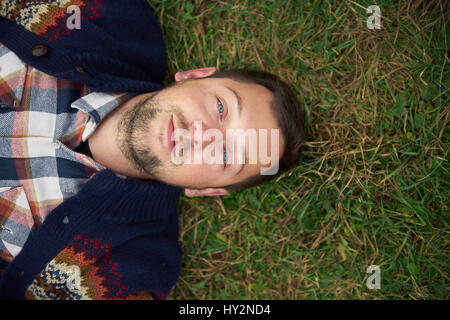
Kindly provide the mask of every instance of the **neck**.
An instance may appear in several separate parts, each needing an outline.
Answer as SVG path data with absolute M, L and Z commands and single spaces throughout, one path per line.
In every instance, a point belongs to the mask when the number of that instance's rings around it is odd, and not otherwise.
M 103 166 L 117 173 L 131 178 L 144 179 L 151 179 L 152 177 L 146 173 L 134 167 L 126 158 L 121 151 L 117 137 L 118 135 L 118 125 L 124 112 L 132 107 L 142 99 L 146 98 L 150 94 L 141 94 L 129 100 L 114 110 L 104 119 L 100 123 L 88 139 L 91 152 L 94 160 Z

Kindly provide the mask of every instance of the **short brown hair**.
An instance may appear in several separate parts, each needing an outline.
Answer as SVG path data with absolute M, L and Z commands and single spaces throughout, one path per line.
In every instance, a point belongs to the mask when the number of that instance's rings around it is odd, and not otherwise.
M 305 114 L 303 106 L 290 86 L 276 75 L 263 71 L 244 69 L 231 69 L 217 72 L 207 78 L 229 78 L 238 81 L 257 84 L 267 88 L 274 96 L 273 107 L 285 142 L 284 151 L 279 162 L 279 174 L 294 166 L 297 162 L 300 154 L 300 148 L 303 144 L 305 139 Z M 238 190 L 255 186 L 272 179 L 274 176 L 258 174 L 250 177 L 241 182 L 225 186 L 225 188 L 232 190 Z

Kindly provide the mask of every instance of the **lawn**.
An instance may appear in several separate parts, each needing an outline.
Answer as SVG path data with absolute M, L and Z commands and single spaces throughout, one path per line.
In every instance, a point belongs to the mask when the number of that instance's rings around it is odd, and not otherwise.
M 182 198 L 179 203 L 180 239 L 183 250 L 183 266 L 179 281 L 172 293 L 171 299 L 449 299 L 449 293 L 449 167 L 449 54 L 449 1 L 376 1 L 303 1 L 274 0 L 206 1 L 149 0 L 162 25 L 168 52 L 169 72 L 166 81 L 170 84 L 176 71 L 215 65 L 220 70 L 243 67 L 271 71 L 292 84 L 307 113 L 307 140 L 297 167 L 266 184 L 219 198 Z M 368 30 L 366 7 L 376 4 L 381 9 L 381 29 Z M 369 289 L 366 285 L 369 265 L 380 267 L 381 289 Z

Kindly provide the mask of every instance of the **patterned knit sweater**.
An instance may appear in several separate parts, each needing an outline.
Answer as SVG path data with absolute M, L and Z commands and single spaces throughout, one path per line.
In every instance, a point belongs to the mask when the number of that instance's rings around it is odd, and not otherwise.
M 176 282 L 181 266 L 181 251 L 178 241 L 178 224 L 176 206 L 180 190 L 156 181 L 146 182 L 130 179 L 122 179 L 108 169 L 95 175 L 76 196 L 65 201 L 50 213 L 40 228 L 32 233 L 19 255 L 11 262 L 0 276 L 0 299 L 112 299 L 165 298 Z M 161 89 L 167 65 L 165 48 L 161 29 L 146 0 L 121 1 L 107 0 L 45 0 L 35 1 L 13 0 L 0 0 L 0 42 L 13 51 L 22 61 L 52 76 L 86 84 L 92 91 L 109 92 L 147 92 Z M 69 6 L 76 6 L 80 11 L 80 28 L 69 28 L 67 21 L 71 17 Z
M 143 181 L 121 178 L 108 169 L 94 175 L 76 196 L 65 201 L 50 213 L 42 225 L 29 239 L 20 253 L 7 267 L 0 279 L 0 299 L 131 299 L 166 298 L 178 278 L 181 267 L 181 250 L 178 240 L 178 220 L 176 207 L 181 189 L 155 181 Z
M 147 92 L 161 89 L 167 67 L 165 46 L 160 26 L 147 1 L 143 0 L 120 1 L 114 0 L 44 0 L 36 1 L 14 0 L 0 0 L 0 42 L 17 54 L 22 61 L 52 76 L 86 84 L 92 91 L 109 92 Z M 79 8 L 79 29 L 70 22 L 77 17 L 73 8 Z

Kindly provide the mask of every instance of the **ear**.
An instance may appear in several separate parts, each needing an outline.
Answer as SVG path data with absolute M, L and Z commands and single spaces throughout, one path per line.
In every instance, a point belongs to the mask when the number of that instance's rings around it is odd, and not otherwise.
M 176 82 L 182 81 L 188 79 L 193 79 L 206 77 L 215 73 L 218 70 L 214 67 L 210 67 L 206 68 L 202 68 L 184 71 L 180 71 L 175 74 L 175 78 Z
M 186 196 L 190 197 L 207 196 L 217 196 L 228 195 L 229 191 L 223 188 L 212 188 L 198 189 L 194 189 L 186 188 L 185 191 Z

